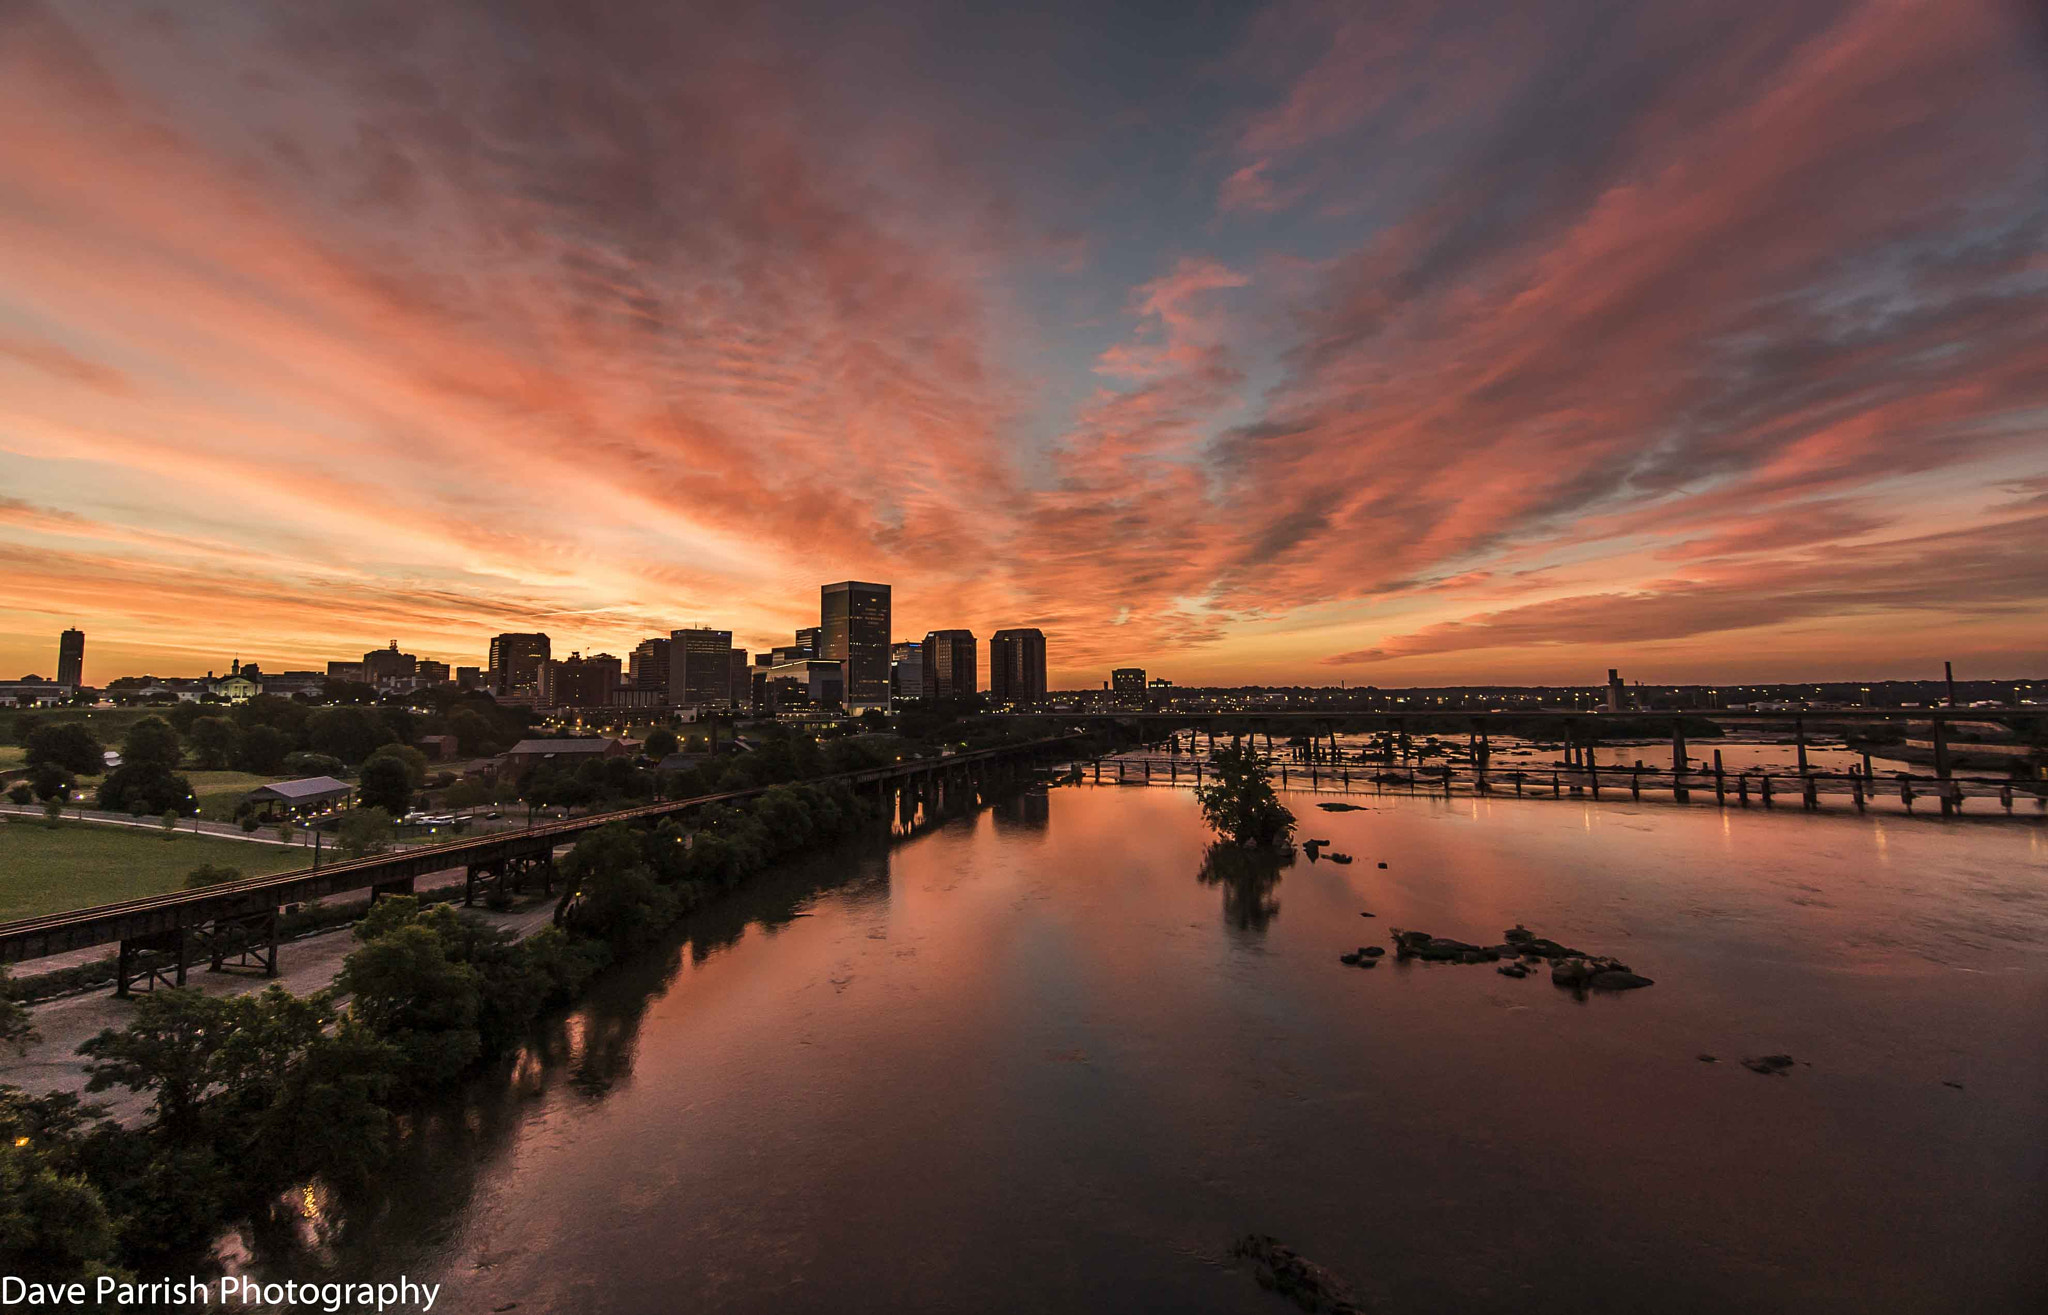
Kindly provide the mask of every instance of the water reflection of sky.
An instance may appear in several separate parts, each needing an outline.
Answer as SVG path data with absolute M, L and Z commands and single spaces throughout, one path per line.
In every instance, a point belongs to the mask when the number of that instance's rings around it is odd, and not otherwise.
M 1262 917 L 1239 918 L 1227 884 L 1203 879 L 1208 843 L 1188 791 L 1063 788 L 1029 808 L 953 821 L 894 847 L 826 857 L 739 893 L 668 952 L 622 968 L 540 1051 L 542 1079 L 477 1084 L 469 1111 L 420 1134 L 418 1191 L 403 1180 L 336 1245 L 337 1268 L 425 1271 L 464 1309 L 825 1311 L 1154 1309 L 1271 1312 L 1276 1300 L 1221 1262 L 1231 1239 L 1253 1229 L 1281 1235 L 1390 1308 L 1558 1310 L 2018 1310 L 2039 1275 L 2048 1167 L 2038 1133 L 2048 1109 L 2048 864 L 2039 827 L 1622 804 L 1389 796 L 1340 814 L 1290 794 L 1309 831 L 1356 857 L 1350 866 L 1300 859 L 1261 891 Z M 1515 924 L 1626 960 L 1657 986 L 1588 1000 L 1479 965 L 1340 966 L 1336 955 L 1408 927 L 1485 943 Z M 1760 1078 L 1734 1061 L 1780 1051 L 1801 1061 L 1791 1077 Z

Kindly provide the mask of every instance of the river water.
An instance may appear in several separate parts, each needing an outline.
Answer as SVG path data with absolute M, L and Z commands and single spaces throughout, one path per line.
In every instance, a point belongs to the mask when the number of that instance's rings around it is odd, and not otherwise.
M 1387 1309 L 1569 1311 L 2038 1311 L 2048 1236 L 2048 830 L 2030 819 L 1943 821 L 1564 801 L 1362 797 L 1366 810 L 1331 814 L 1294 795 L 1304 829 L 1357 859 L 1205 881 L 1206 834 L 1187 790 L 1102 785 L 1018 798 L 903 841 L 848 849 L 777 872 L 683 926 L 670 950 L 617 969 L 517 1062 L 478 1081 L 416 1130 L 382 1200 L 348 1210 L 309 1190 L 297 1247 L 259 1247 L 266 1276 L 423 1277 L 446 1284 L 436 1310 L 584 1312 L 1289 1311 L 1227 1255 L 1243 1233 L 1275 1234 Z M 1624 958 L 1655 987 L 1587 998 L 1480 964 L 1340 965 L 1337 955 L 1407 927 L 1489 944 L 1516 922 L 1575 946 Z M 1738 1060 L 1778 1052 L 1798 1061 L 1785 1077 L 1748 1072 Z

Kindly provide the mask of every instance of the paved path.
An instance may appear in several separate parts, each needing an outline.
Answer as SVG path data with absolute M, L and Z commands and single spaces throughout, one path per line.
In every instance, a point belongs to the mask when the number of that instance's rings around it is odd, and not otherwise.
M 37 1095 L 48 1091 L 69 1091 L 84 1096 L 87 1077 L 83 1061 L 75 1053 L 77 1046 L 106 1028 L 124 1026 L 134 1013 L 132 1002 L 118 1000 L 108 988 L 35 1006 L 31 1013 L 42 1038 L 24 1058 L 0 1051 L 0 1081 Z M 253 973 L 210 972 L 202 965 L 188 971 L 188 984 L 210 995 L 229 995 L 262 990 L 275 981 L 296 994 L 307 994 L 330 985 L 356 943 L 346 926 L 279 946 L 279 977 L 272 979 Z M 530 906 L 497 914 L 479 907 L 470 911 L 492 924 L 512 929 L 523 937 L 552 922 L 554 900 L 543 897 Z M 87 1098 L 107 1106 L 110 1116 L 125 1122 L 146 1113 L 148 1097 L 117 1088 Z M 54 956 L 31 965 L 40 970 L 72 956 Z M 86 960 L 104 954 L 103 948 L 81 954 Z

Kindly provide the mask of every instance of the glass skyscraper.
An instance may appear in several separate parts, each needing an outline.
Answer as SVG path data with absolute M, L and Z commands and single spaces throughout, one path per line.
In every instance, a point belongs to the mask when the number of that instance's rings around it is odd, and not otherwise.
M 887 707 L 890 697 L 891 653 L 891 590 L 889 585 L 849 581 L 821 586 L 820 658 L 845 663 L 845 698 L 848 708 Z

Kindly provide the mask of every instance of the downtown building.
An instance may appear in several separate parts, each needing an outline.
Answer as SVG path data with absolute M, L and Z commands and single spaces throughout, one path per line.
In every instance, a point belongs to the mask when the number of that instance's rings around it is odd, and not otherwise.
M 488 681 L 491 689 L 502 697 L 534 699 L 538 697 L 541 664 L 550 658 L 550 644 L 548 634 L 535 633 L 503 633 L 491 639 L 488 658 Z
M 727 707 L 733 700 L 734 649 L 730 630 L 697 629 L 672 630 L 670 637 L 670 665 L 667 700 L 670 706 L 689 708 Z
M 1042 631 L 1035 628 L 1000 629 L 990 638 L 988 653 L 988 690 L 992 705 L 1029 705 L 1043 702 L 1047 692 L 1047 667 L 1046 642 Z
M 845 705 L 850 711 L 887 707 L 890 697 L 891 643 L 891 587 L 884 584 L 847 581 L 821 586 L 821 623 L 818 628 L 817 659 L 845 663 Z M 798 633 L 799 644 L 805 637 Z
M 83 660 L 85 635 L 80 629 L 70 628 L 61 632 L 60 639 L 56 683 L 76 689 L 82 685 Z
M 667 705 L 672 656 L 672 639 L 665 637 L 651 637 L 640 642 L 629 655 L 628 670 L 631 685 L 637 696 L 652 699 L 655 706 Z
M 893 701 L 902 702 L 915 701 L 923 698 L 923 645 L 916 641 L 905 641 L 891 646 L 891 695 Z
M 930 632 L 923 639 L 921 659 L 921 683 L 925 700 L 948 701 L 968 698 L 978 693 L 978 641 L 969 629 L 950 629 Z

